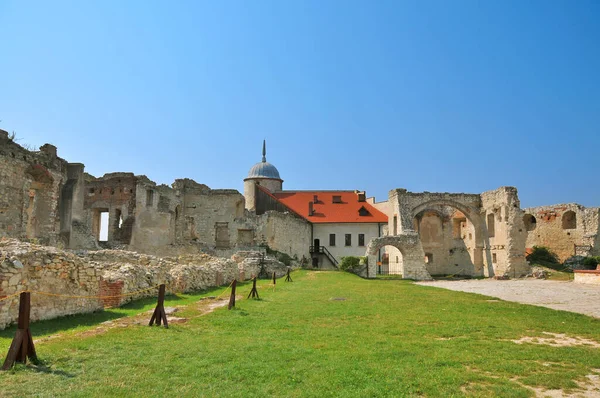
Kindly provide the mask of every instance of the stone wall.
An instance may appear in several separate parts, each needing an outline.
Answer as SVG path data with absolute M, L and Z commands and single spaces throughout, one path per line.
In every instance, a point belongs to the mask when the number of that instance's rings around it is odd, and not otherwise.
M 40 294 L 45 293 L 73 296 L 100 296 L 125 295 L 165 283 L 171 293 L 195 291 L 230 283 L 235 278 L 241 280 L 248 279 L 264 270 L 270 276 L 274 271 L 279 278 L 286 273 L 287 267 L 279 261 L 259 253 L 247 252 L 228 259 L 215 257 L 205 254 L 196 254 L 165 258 L 119 250 L 106 250 L 83 252 L 79 255 L 54 248 L 21 242 L 17 240 L 2 238 L 0 242 L 0 299 L 25 290 L 30 290 L 32 303 L 31 317 L 32 321 L 79 313 L 87 313 L 111 306 L 117 306 L 140 297 L 157 296 L 156 288 L 131 296 L 109 299 L 93 299 L 58 297 Z M 0 329 L 16 321 L 18 312 L 18 296 L 0 302 Z
M 481 193 L 482 202 L 481 215 L 486 225 L 484 237 L 484 250 L 485 276 L 492 276 L 497 275 L 501 276 L 518 277 L 525 276 L 531 272 L 530 268 L 525 259 L 525 247 L 526 233 L 523 221 L 523 212 L 520 208 L 520 204 L 516 188 L 512 187 L 502 187 L 495 190 Z
M 63 196 L 63 189 L 67 180 L 68 163 L 64 160 L 57 157 L 56 147 L 49 144 L 42 146 L 39 151 L 29 151 L 13 141 L 6 131 L 0 130 L 0 237 L 13 237 L 26 240 L 33 240 L 54 245 L 68 243 L 68 239 L 61 239 L 61 232 L 64 232 L 63 237 L 69 235 L 70 225 L 61 225 L 60 212 L 61 202 L 73 199 Z M 70 207 L 63 204 L 64 212 L 70 211 Z M 68 221 L 66 213 L 63 221 Z
M 400 251 L 402 256 L 402 276 L 407 279 L 422 280 L 430 280 L 431 277 L 425 266 L 424 259 L 424 254 L 418 234 L 413 231 L 407 231 L 400 234 L 391 236 L 385 236 L 372 239 L 368 244 L 365 255 L 368 256 L 367 272 L 365 276 L 371 278 L 376 277 L 377 267 L 377 256 L 378 252 L 382 247 L 389 246 L 394 247 Z
M 557 254 L 561 262 L 575 255 L 600 255 L 599 214 L 600 208 L 586 208 L 576 203 L 536 207 L 524 209 L 523 222 L 527 232 L 526 243 L 526 248 L 533 248 L 533 246 L 545 246 Z M 582 246 L 577 248 L 577 254 L 574 246 Z
M 425 255 L 425 260 L 427 269 L 431 275 L 458 275 L 467 276 L 480 275 L 482 271 L 479 267 L 475 267 L 474 257 L 475 241 L 475 231 L 472 223 L 467 219 L 463 213 L 448 206 L 439 205 L 432 206 L 418 214 L 415 218 L 416 229 L 419 235 Z
M 525 232 L 516 187 L 502 187 L 498 189 L 478 194 L 448 193 L 413 193 L 403 189 L 390 190 L 388 204 L 379 203 L 377 207 L 388 210 L 388 235 L 395 236 L 417 232 L 424 252 L 424 262 L 428 271 L 433 274 L 444 274 L 474 276 L 492 276 L 499 275 L 515 277 L 527 275 L 530 271 L 524 257 L 525 251 Z M 399 258 L 402 263 L 405 253 L 391 245 L 383 249 L 390 260 L 390 269 L 394 258 Z
M 290 213 L 283 213 L 276 211 L 269 211 L 261 215 L 254 215 L 247 211 L 244 218 L 237 219 L 235 225 L 240 230 L 253 231 L 254 237 L 254 245 L 259 246 L 267 246 L 272 249 L 289 255 L 299 260 L 310 258 L 309 248 L 311 244 L 311 224 L 305 220 Z M 239 248 L 244 248 L 240 244 Z
M 23 290 L 40 291 L 57 294 L 97 296 L 99 292 L 99 285 L 104 271 L 95 264 L 72 254 L 54 248 L 25 243 L 10 239 L 0 239 L 0 298 L 14 294 Z M 89 312 L 102 309 L 103 305 L 100 300 L 80 299 L 68 299 L 31 293 L 31 320 L 49 319 L 64 315 Z M 0 330 L 15 321 L 18 314 L 19 296 L 0 302 Z

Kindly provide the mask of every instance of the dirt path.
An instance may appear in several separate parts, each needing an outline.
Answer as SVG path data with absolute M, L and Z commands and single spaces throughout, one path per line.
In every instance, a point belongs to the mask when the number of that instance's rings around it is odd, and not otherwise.
M 570 281 L 552 281 L 531 279 L 498 280 L 487 279 L 481 280 L 440 281 L 418 282 L 417 284 L 442 288 L 458 291 L 476 293 L 499 298 L 503 300 L 529 304 L 578 313 L 600 318 L 600 286 L 575 283 Z

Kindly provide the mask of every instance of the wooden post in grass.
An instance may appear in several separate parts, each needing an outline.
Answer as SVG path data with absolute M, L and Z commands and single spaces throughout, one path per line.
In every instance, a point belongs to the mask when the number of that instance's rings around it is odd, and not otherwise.
M 15 335 L 8 352 L 7 356 L 3 365 L 2 370 L 8 370 L 13 366 L 15 362 L 26 363 L 27 357 L 34 362 L 37 358 L 29 326 L 30 316 L 30 292 L 25 292 L 20 294 L 20 298 L 18 320 L 18 328 Z
M 234 279 L 231 285 L 231 291 L 230 300 L 228 305 L 228 309 L 230 310 L 235 307 L 235 301 L 236 287 L 237 281 Z
M 272 280 L 273 280 L 273 284 L 275 287 L 276 283 L 276 273 L 274 270 Z
M 247 298 L 251 298 L 250 297 L 254 298 L 259 299 L 259 295 L 256 286 L 257 279 L 256 276 L 253 279 L 253 285 L 252 289 L 249 294 Z
M 293 282 L 290 275 L 290 270 L 288 267 L 287 271 L 287 275 L 285 281 L 288 282 Z
M 152 326 L 156 322 L 157 326 L 161 326 L 161 321 L 164 322 L 164 327 L 168 329 L 168 323 L 164 307 L 165 289 L 165 284 L 161 284 L 159 287 L 158 300 L 156 307 L 149 323 L 149 326 Z

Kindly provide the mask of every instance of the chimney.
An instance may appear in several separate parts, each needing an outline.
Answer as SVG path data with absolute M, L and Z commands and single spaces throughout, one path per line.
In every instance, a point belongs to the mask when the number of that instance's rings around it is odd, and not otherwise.
M 319 201 L 318 200 L 318 196 L 316 195 L 314 195 L 314 201 L 313 199 L 314 203 L 318 203 Z
M 314 214 L 313 202 L 311 202 L 313 201 L 309 202 L 309 207 L 308 214 L 309 216 L 313 216 Z
M 364 191 L 359 191 L 358 193 L 357 191 L 358 198 L 358 202 L 365 202 L 366 200 L 366 192 Z

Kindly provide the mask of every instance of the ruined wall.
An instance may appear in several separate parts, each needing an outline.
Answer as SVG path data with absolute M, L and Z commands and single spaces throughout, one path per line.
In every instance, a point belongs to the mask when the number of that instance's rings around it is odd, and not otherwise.
M 402 266 L 401 273 L 404 278 L 418 280 L 431 280 L 431 277 L 425 266 L 423 259 L 424 255 L 419 237 L 417 233 L 413 231 L 407 231 L 400 234 L 391 236 L 384 236 L 372 239 L 367 246 L 365 254 L 368 258 L 368 265 L 364 276 L 370 278 L 376 277 L 377 269 L 377 256 L 382 247 L 394 247 L 399 250 L 402 256 Z
M 172 186 L 181 193 L 183 214 L 185 218 L 185 224 L 182 235 L 184 240 L 195 240 L 211 248 L 225 249 L 235 246 L 238 231 L 235 225 L 234 219 L 244 217 L 244 197 L 236 190 L 221 189 L 213 190 L 202 184 L 198 184 L 191 180 L 177 180 Z
M 525 259 L 525 247 L 526 233 L 523 221 L 523 212 L 520 208 L 520 202 L 518 198 L 517 189 L 513 187 L 502 187 L 495 190 L 481 193 L 482 206 L 481 213 L 486 225 L 484 239 L 484 248 L 485 276 L 492 276 L 496 275 L 514 277 L 520 277 L 529 274 L 530 268 Z
M 536 207 L 524 209 L 523 222 L 527 232 L 526 247 L 531 248 L 535 246 L 545 246 L 557 254 L 561 262 L 575 255 L 600 255 L 599 228 L 599 208 L 586 208 L 576 203 Z M 581 246 L 575 251 L 575 245 Z
M 204 254 L 186 255 L 173 258 L 165 258 L 119 250 L 90 251 L 80 256 L 55 248 L 26 243 L 13 239 L 1 238 L 0 243 L 0 299 L 25 290 L 31 290 L 31 317 L 32 321 L 79 313 L 85 313 L 123 304 L 135 298 L 156 296 L 158 290 L 152 289 L 131 296 L 99 299 L 60 297 L 41 294 L 46 293 L 71 296 L 113 296 L 125 295 L 165 283 L 169 292 L 176 293 L 202 290 L 211 287 L 229 284 L 233 279 L 244 280 L 258 274 L 263 270 L 271 276 L 274 271 L 278 277 L 285 275 L 287 267 L 275 259 L 252 252 L 240 253 L 231 259 L 217 258 Z M 16 321 L 18 313 L 18 296 L 0 302 L 0 330 Z
M 133 224 L 131 242 L 127 249 L 148 253 L 162 255 L 162 248 L 177 242 L 177 237 L 183 240 L 181 218 L 184 211 L 180 192 L 165 185 L 157 185 L 144 176 L 136 176 L 135 203 L 134 212 L 135 220 Z
M 516 188 L 510 187 L 503 187 L 482 194 L 422 193 L 413 193 L 400 188 L 390 191 L 387 205 L 389 221 L 387 234 L 398 236 L 406 232 L 418 231 L 424 252 L 428 271 L 434 274 L 459 274 L 477 276 L 487 276 L 504 275 L 515 277 L 523 276 L 529 273 L 529 267 L 524 259 L 525 247 L 525 231 Z M 398 249 L 385 247 L 392 260 L 395 256 L 402 257 Z
M 86 182 L 84 190 L 84 216 L 81 221 L 88 227 L 88 233 L 92 235 L 96 241 L 100 241 L 100 233 L 102 225 L 102 213 L 108 213 L 108 222 L 104 227 L 108 229 L 108 241 L 113 245 L 126 245 L 130 243 L 132 235 L 132 229 L 135 219 L 136 191 L 136 177 L 131 173 L 109 173 L 98 179 L 86 174 Z M 72 248 L 80 248 L 74 244 Z M 80 244 L 85 245 L 87 241 Z
M 253 230 L 254 236 L 254 244 L 259 246 L 263 245 L 267 245 L 272 249 L 285 253 L 299 260 L 310 258 L 309 248 L 311 244 L 311 224 L 305 220 L 290 213 L 281 213 L 277 211 L 269 211 L 261 215 L 253 215 L 246 212 L 246 217 L 236 220 L 236 227 L 240 229 Z
M 448 274 L 481 275 L 483 271 L 483 261 L 482 257 L 483 243 L 479 210 L 481 203 L 480 195 L 474 194 L 438 193 L 413 193 L 403 189 L 390 190 L 387 206 L 388 212 L 388 235 L 397 236 L 407 232 L 420 231 L 426 241 L 423 247 L 424 253 L 429 254 L 422 260 L 428 264 L 426 269 L 435 274 Z M 393 247 L 385 247 L 386 254 L 389 258 L 389 270 L 403 266 L 396 263 L 396 258 L 401 262 L 403 257 L 399 250 Z M 458 225 L 454 225 L 454 214 Z M 424 214 L 428 215 L 423 219 Z
M 64 252 L 54 248 L 30 244 L 7 239 L 0 239 L 0 297 L 5 297 L 23 290 L 40 291 L 57 294 L 97 296 L 99 292 L 99 285 L 103 271 L 94 264 L 88 262 L 71 253 Z M 31 320 L 49 319 L 64 315 L 95 311 L 103 308 L 102 301 L 95 299 L 68 299 L 37 294 L 31 294 Z M 19 302 L 19 296 L 0 302 L 0 330 L 17 319 Z
M 475 233 L 473 224 L 469 221 L 463 213 L 448 206 L 438 205 L 423 211 L 416 216 L 415 221 L 425 256 L 426 267 L 431 275 L 460 275 L 467 276 L 480 275 L 483 270 L 475 267 L 474 259 L 475 253 Z
M 52 245 L 67 244 L 71 226 L 67 223 L 61 226 L 60 209 L 61 200 L 73 202 L 73 198 L 63 197 L 63 186 L 67 180 L 67 161 L 57 157 L 56 147 L 45 143 L 38 152 L 30 151 L 10 140 L 7 131 L 0 130 L 0 236 L 14 237 L 26 240 L 35 240 Z M 72 207 L 63 205 L 63 212 L 66 220 Z

